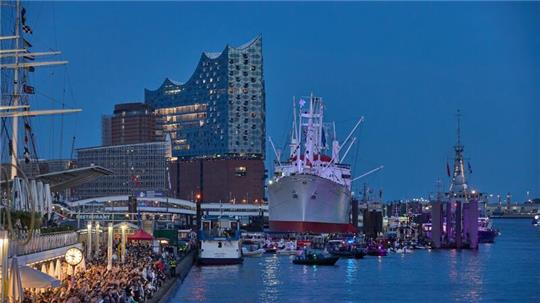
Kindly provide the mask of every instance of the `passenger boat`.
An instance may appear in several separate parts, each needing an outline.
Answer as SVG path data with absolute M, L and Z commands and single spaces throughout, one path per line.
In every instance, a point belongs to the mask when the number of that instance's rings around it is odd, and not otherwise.
M 278 249 L 278 246 L 276 242 L 268 241 L 264 244 L 263 248 L 264 248 L 266 253 L 276 253 Z
M 304 265 L 322 265 L 329 266 L 334 265 L 338 261 L 339 257 L 312 250 L 303 250 L 301 255 L 299 255 L 293 260 L 293 264 Z
M 364 257 L 365 255 L 364 249 L 352 244 L 354 243 L 349 243 L 343 240 L 330 240 L 327 246 L 327 249 L 330 254 L 334 256 L 346 258 L 352 258 L 359 259 Z
M 381 245 L 375 245 L 371 244 L 373 245 L 369 245 L 366 250 L 366 254 L 370 256 L 386 256 L 387 254 L 387 250 Z
M 535 226 L 540 226 L 540 210 L 536 212 L 538 213 L 533 217 L 532 224 Z
M 241 247 L 240 230 L 239 231 L 240 224 L 237 218 L 229 216 L 217 216 L 203 216 L 201 220 L 201 228 L 199 233 L 200 245 L 198 260 L 198 265 L 222 265 L 239 264 L 243 262 Z
M 482 217 L 478 219 L 478 243 L 493 243 L 495 242 L 495 238 L 499 235 L 499 231 L 497 229 L 493 228 L 491 220 L 487 217 Z

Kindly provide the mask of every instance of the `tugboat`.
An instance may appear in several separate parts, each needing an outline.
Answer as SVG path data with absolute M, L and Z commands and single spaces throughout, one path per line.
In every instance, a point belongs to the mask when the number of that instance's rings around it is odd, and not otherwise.
M 326 253 L 305 249 L 302 254 L 297 256 L 293 261 L 293 264 L 304 265 L 314 265 L 333 266 L 338 261 L 339 257 L 330 255 Z
M 239 264 L 243 262 L 241 247 L 240 226 L 238 219 L 230 216 L 212 216 L 208 215 L 201 218 L 201 227 L 199 235 L 200 243 L 200 249 L 198 259 L 198 265 L 226 265 Z

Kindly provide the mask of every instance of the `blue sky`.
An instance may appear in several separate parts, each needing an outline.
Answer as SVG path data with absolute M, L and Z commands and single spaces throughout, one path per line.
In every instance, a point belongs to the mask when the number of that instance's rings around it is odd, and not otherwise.
M 360 115 L 367 119 L 358 132 L 358 156 L 350 155 L 349 162 L 356 162 L 355 171 L 357 175 L 383 163 L 385 170 L 364 180 L 375 188 L 383 188 L 386 200 L 421 196 L 433 192 L 438 177 L 447 185 L 445 166 L 455 140 L 455 114 L 457 107 L 463 111 L 463 141 L 473 169 L 470 181 L 479 190 L 495 193 L 511 192 L 516 199 L 523 200 L 528 189 L 535 196 L 540 196 L 540 136 L 538 124 L 540 93 L 540 3 L 395 3 L 214 3 L 140 2 L 32 2 L 27 5 L 28 23 L 34 28 L 34 51 L 59 48 L 70 63 L 67 67 L 43 69 L 33 75 L 33 83 L 39 93 L 33 101 L 34 107 L 59 107 L 62 99 L 69 106 L 83 108 L 84 112 L 64 119 L 63 143 L 60 145 L 60 118 L 39 118 L 37 135 L 40 158 L 69 157 L 72 136 L 76 136 L 76 147 L 99 145 L 101 141 L 100 116 L 111 113 L 114 103 L 143 100 L 144 88 L 156 89 L 166 76 L 179 81 L 186 81 L 193 71 L 202 51 L 221 51 L 226 44 L 240 45 L 259 34 L 263 35 L 264 66 L 267 102 L 267 132 L 280 146 L 284 145 L 291 118 L 291 97 L 314 93 L 325 98 L 327 106 L 327 119 L 335 121 L 342 139 Z M 57 99 L 53 103 L 43 95 Z

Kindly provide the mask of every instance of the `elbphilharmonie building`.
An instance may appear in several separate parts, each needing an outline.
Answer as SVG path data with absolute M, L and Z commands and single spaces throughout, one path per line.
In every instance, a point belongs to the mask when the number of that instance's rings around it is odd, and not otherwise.
M 159 129 L 170 134 L 173 145 L 173 155 L 183 159 L 194 157 L 226 157 L 264 158 L 265 148 L 265 87 L 263 73 L 262 38 L 259 36 L 243 45 L 236 47 L 227 45 L 220 53 L 203 52 L 194 73 L 184 84 L 166 79 L 158 89 L 154 90 L 145 89 L 145 102 L 157 110 Z
M 167 78 L 160 87 L 154 90 L 145 89 L 145 103 L 153 108 L 157 116 L 156 120 L 158 135 L 169 134 L 172 142 L 172 155 L 178 159 L 170 166 L 173 191 L 181 199 L 193 200 L 196 195 L 204 202 L 262 203 L 264 199 L 264 187 L 265 171 L 264 167 L 265 149 L 265 87 L 263 71 L 262 37 L 258 36 L 249 42 L 237 47 L 226 45 L 221 52 L 203 52 L 192 76 L 184 84 Z

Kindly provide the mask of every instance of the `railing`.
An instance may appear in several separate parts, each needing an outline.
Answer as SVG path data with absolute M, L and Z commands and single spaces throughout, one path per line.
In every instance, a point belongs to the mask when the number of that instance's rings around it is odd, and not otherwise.
M 42 235 L 35 231 L 34 234 L 29 242 L 25 244 L 25 240 L 16 240 L 10 241 L 10 256 L 16 255 L 20 256 L 49 250 L 59 248 L 78 243 L 77 232 L 71 231 L 66 232 L 61 232 Z
M 229 240 L 236 240 L 240 238 L 240 231 L 224 230 L 204 230 L 200 231 L 200 239 L 203 240 L 226 239 Z

